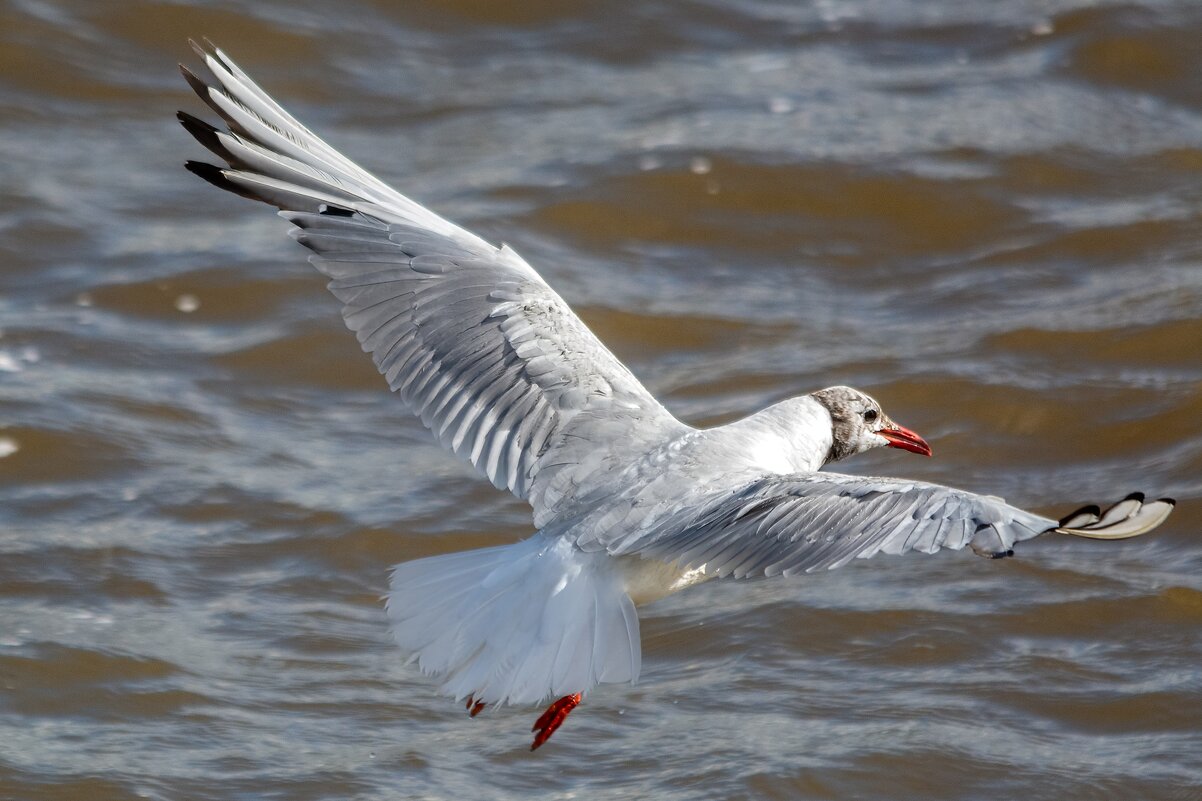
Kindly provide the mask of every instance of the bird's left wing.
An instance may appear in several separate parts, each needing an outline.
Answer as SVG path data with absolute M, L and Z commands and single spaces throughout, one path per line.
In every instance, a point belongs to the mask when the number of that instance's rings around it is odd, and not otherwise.
M 1015 543 L 1052 531 L 1099 539 L 1118 539 L 1139 535 L 1161 524 L 1174 506 L 1171 498 L 1147 502 L 1136 492 L 1103 512 L 1095 506 L 1082 508 L 1059 522 L 1010 506 L 1001 499 L 928 483 L 892 478 L 875 478 L 819 472 L 807 474 L 765 476 L 713 495 L 690 510 L 667 515 L 649 529 L 621 533 L 604 544 L 612 554 L 638 554 L 692 568 L 704 566 L 707 573 L 738 577 L 801 573 L 838 567 L 855 558 L 867 558 L 879 552 L 898 554 L 912 550 L 924 552 L 969 547 L 984 556 L 1007 556 Z
M 473 464 L 496 485 L 530 501 L 539 527 L 567 513 L 560 502 L 590 475 L 622 465 L 625 456 L 687 427 L 677 421 L 593 334 L 531 266 L 507 246 L 497 248 L 393 190 L 322 141 L 275 102 L 219 49 L 196 48 L 214 79 L 211 85 L 184 68 L 184 75 L 197 94 L 226 122 L 227 131 L 180 112 L 185 128 L 228 166 L 189 162 L 188 168 L 220 188 L 277 206 L 294 226 L 292 235 L 315 254 L 309 260 L 330 279 L 329 288 L 343 303 L 342 315 L 389 384 L 447 447 Z

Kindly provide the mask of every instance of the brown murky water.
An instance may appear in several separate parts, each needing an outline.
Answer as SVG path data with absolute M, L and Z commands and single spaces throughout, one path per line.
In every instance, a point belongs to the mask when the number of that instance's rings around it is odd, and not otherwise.
M 1192 2 L 829 0 L 814 2 L 436 2 L 100 3 L 11 0 L 0 12 L 0 799 L 788 798 L 819 799 L 1202 799 L 1202 5 Z M 602 686 L 544 750 L 526 752 L 531 709 L 468 718 L 397 658 L 378 600 L 393 562 L 519 538 L 531 531 L 527 510 L 444 455 L 384 387 L 281 222 L 264 207 L 219 194 L 181 169 L 201 153 L 172 119 L 176 108 L 200 109 L 174 70 L 194 35 L 210 35 L 315 130 L 413 197 L 526 256 L 677 414 L 695 424 L 723 421 L 789 395 L 838 382 L 865 387 L 934 444 L 936 459 L 877 453 L 849 467 L 957 484 L 1052 513 L 1140 488 L 1182 500 L 1175 516 L 1156 535 L 1125 543 L 1037 540 L 1003 563 L 957 553 L 877 559 L 804 580 L 709 585 L 644 609 L 644 674 L 638 687 Z

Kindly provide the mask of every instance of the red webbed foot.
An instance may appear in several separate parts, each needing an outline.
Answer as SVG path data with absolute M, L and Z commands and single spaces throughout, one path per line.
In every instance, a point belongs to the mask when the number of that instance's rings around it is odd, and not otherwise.
M 582 701 L 582 694 L 578 693 L 563 697 L 551 704 L 535 723 L 531 730 L 537 732 L 530 750 L 535 750 L 548 740 L 564 721 L 568 714 Z
M 468 696 L 465 707 L 469 712 L 469 716 L 473 718 L 477 716 L 485 707 L 486 703 L 482 701 L 475 701 L 473 696 Z

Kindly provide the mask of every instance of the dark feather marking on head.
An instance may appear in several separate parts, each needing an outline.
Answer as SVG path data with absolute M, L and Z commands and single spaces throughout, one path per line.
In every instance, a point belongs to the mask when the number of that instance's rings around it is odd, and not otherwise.
M 816 391 L 811 395 L 826 408 L 832 419 L 832 445 L 824 460 L 825 464 L 845 458 L 854 453 L 853 439 L 859 424 L 858 415 L 852 407 L 851 401 L 853 397 L 849 388 L 837 387 Z

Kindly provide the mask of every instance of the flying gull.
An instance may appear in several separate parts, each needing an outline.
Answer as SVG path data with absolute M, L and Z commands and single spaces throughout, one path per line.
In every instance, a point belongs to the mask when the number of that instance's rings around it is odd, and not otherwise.
M 553 702 L 535 724 L 532 749 L 541 746 L 590 689 L 600 683 L 635 682 L 642 658 L 636 606 L 715 577 L 743 578 L 810 573 L 876 555 L 969 548 L 986 557 L 1010 556 L 1015 543 L 1051 532 L 1106 540 L 1134 537 L 1164 522 L 1175 502 L 1133 494 L 1104 511 L 1089 505 L 1058 521 L 1008 505 L 999 498 L 909 479 L 843 475 L 820 470 L 832 462 L 884 445 L 930 456 L 925 439 L 891 420 L 872 396 L 842 385 L 785 400 L 728 425 L 702 430 L 678 421 L 587 328 L 558 294 L 508 245 L 497 248 L 395 191 L 330 147 L 279 106 L 218 48 L 194 46 L 213 78 L 208 83 L 181 66 L 188 83 L 226 124 L 222 130 L 180 111 L 182 125 L 227 166 L 189 161 L 186 168 L 222 189 L 276 206 L 342 305 L 342 316 L 391 387 L 447 448 L 472 464 L 495 485 L 530 503 L 537 534 L 515 544 L 419 559 L 393 568 L 386 610 L 400 648 L 474 716 L 485 707 Z

